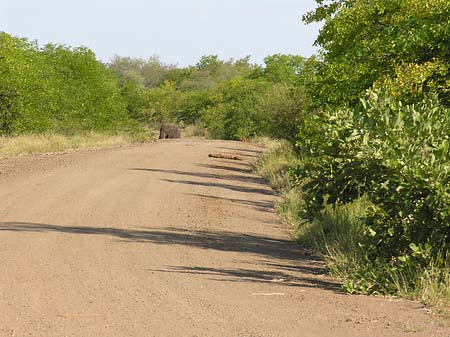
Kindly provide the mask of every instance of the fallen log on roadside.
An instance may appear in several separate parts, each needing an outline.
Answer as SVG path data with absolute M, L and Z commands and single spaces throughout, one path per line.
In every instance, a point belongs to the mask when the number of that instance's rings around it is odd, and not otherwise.
M 228 159 L 233 160 L 237 160 L 241 161 L 242 159 L 242 158 L 235 156 L 226 155 L 222 154 L 210 154 L 207 156 L 213 158 Z

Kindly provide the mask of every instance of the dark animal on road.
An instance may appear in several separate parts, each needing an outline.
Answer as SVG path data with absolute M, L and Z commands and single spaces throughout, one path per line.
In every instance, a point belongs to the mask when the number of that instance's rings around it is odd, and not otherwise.
M 159 139 L 178 138 L 182 137 L 181 136 L 181 131 L 179 127 L 173 124 L 165 124 L 160 128 L 160 132 Z

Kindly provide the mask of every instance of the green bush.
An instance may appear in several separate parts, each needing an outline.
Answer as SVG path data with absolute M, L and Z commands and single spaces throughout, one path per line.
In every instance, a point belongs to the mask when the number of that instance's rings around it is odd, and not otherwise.
M 415 105 L 403 105 L 378 92 L 371 91 L 367 100 L 363 100 L 360 109 L 332 111 L 311 117 L 305 124 L 315 124 L 315 128 L 302 129 L 299 135 L 298 146 L 302 154 L 302 164 L 292 170 L 304 194 L 306 206 L 301 216 L 311 220 L 315 219 L 328 204 L 345 205 L 366 194 L 372 205 L 366 218 L 366 228 L 364 238 L 361 242 L 370 261 L 375 264 L 388 262 L 394 268 L 405 268 L 410 265 L 420 264 L 424 266 L 433 261 L 445 261 L 450 247 L 450 156 L 449 148 L 450 110 L 439 105 L 435 99 L 427 99 Z
M 437 93 L 444 105 L 450 106 L 450 45 L 446 38 L 450 33 L 450 2 L 446 0 L 379 0 L 375 1 L 359 0 L 324 0 L 317 1 L 317 8 L 303 17 L 306 22 L 325 21 L 315 43 L 323 48 L 321 54 L 323 61 L 315 65 L 319 76 L 311 91 L 317 101 L 327 105 L 342 106 L 357 104 L 366 90 L 371 88 L 375 82 L 390 78 L 398 82 L 397 86 L 404 98 L 411 94 L 415 95 L 418 89 L 426 93 Z M 408 73 L 410 65 L 423 67 L 422 76 L 409 79 L 417 81 L 411 86 L 402 83 L 402 72 Z M 407 72 L 400 70 L 406 65 Z
M 311 104 L 309 96 L 303 86 L 294 86 L 286 84 L 276 84 L 271 86 L 264 98 L 264 111 L 266 111 L 268 120 L 268 134 L 272 137 L 278 139 L 285 139 L 293 143 L 295 140 L 298 134 L 302 119 L 307 115 Z
M 97 61 L 93 52 L 86 48 L 72 48 L 49 44 L 42 48 L 38 47 L 37 43 L 13 37 L 5 33 L 0 33 L 0 135 L 9 135 L 31 133 L 41 133 L 51 131 L 66 134 L 73 134 L 79 131 L 111 131 L 116 132 L 128 127 L 131 121 L 126 109 L 126 100 L 122 97 L 116 77 L 101 62 Z
M 239 139 L 247 139 L 253 136 L 266 134 L 269 126 L 267 112 L 264 108 L 264 96 L 268 89 L 268 82 L 258 79 L 247 79 L 237 77 L 223 83 L 212 93 L 212 100 L 213 104 L 207 109 L 203 117 L 205 123 L 211 136 L 215 138 L 240 140 Z
M 307 90 L 302 86 L 306 76 L 311 70 L 306 71 L 306 60 L 299 56 L 275 54 L 266 58 L 264 68 L 249 63 L 249 57 L 238 60 L 221 61 L 216 55 L 203 56 L 195 66 L 168 69 L 158 86 L 143 90 L 143 101 L 136 119 L 155 125 L 165 122 L 173 122 L 185 125 L 200 123 L 206 127 L 210 136 L 214 138 L 231 139 L 241 139 L 270 134 L 273 138 L 294 140 L 298 130 L 298 121 L 311 104 Z M 121 58 L 111 66 L 120 78 L 124 89 L 127 81 L 139 82 L 140 75 L 134 80 L 144 61 Z M 128 89 L 123 95 L 136 102 Z M 124 70 L 131 69 L 129 74 Z

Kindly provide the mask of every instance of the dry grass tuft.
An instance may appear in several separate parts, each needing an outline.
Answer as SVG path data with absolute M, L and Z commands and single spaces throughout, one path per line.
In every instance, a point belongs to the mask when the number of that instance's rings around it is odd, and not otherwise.
M 66 136 L 57 134 L 37 135 L 28 135 L 12 137 L 0 137 L 0 159 L 32 154 L 43 153 L 51 153 L 69 150 L 88 149 L 109 148 L 133 143 L 142 141 L 142 139 L 132 135 L 125 134 L 115 135 L 111 135 L 92 132 L 71 136 Z
M 202 125 L 189 125 L 182 129 L 182 137 L 185 138 L 207 138 L 209 137 L 207 129 Z

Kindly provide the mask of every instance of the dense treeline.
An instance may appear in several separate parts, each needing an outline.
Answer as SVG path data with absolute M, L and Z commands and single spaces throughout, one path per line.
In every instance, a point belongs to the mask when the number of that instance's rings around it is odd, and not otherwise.
M 115 131 L 131 127 L 130 118 L 125 109 L 125 101 L 121 95 L 119 86 L 115 77 L 103 64 L 97 61 L 94 54 L 86 48 L 73 48 L 49 44 L 41 49 L 36 43 L 13 37 L 5 33 L 0 33 L 0 135 L 10 135 L 32 133 L 54 132 L 70 134 L 80 131 Z
M 411 103 L 418 101 L 427 93 L 436 93 L 444 104 L 449 105 L 449 56 L 450 49 L 448 39 L 450 28 L 448 20 L 450 4 L 447 0 L 427 0 L 423 1 L 403 0 L 381 0 L 371 1 L 349 0 L 316 1 L 320 4 L 316 10 L 304 16 L 305 22 L 326 21 L 317 39 L 317 43 L 323 48 L 322 61 L 318 67 L 319 77 L 314 86 L 314 95 L 320 102 L 340 106 L 348 104 L 357 104 L 367 89 L 374 87 L 388 90 L 390 96 Z
M 200 128 L 207 127 L 211 137 L 230 139 L 248 138 L 260 134 L 272 134 L 293 139 L 298 131 L 295 122 L 305 95 L 304 90 L 299 86 L 305 59 L 299 56 L 275 55 L 267 57 L 264 66 L 251 64 L 248 57 L 243 59 L 223 61 L 214 55 L 203 56 L 196 65 L 182 68 L 163 63 L 156 57 L 151 57 L 147 60 L 116 56 L 108 66 L 96 60 L 94 53 L 85 47 L 74 48 L 50 44 L 43 47 L 24 38 L 19 38 L 0 32 L 0 136 L 51 132 L 69 135 L 87 131 L 114 132 L 136 129 L 138 125 L 158 127 L 161 123 L 171 121 L 184 125 L 195 124 Z
M 301 86 L 303 79 L 306 60 L 302 57 L 291 55 L 274 55 L 266 57 L 264 66 L 251 64 L 248 57 L 243 59 L 223 61 L 215 55 L 209 55 L 201 58 L 197 65 L 181 68 L 164 64 L 154 57 L 146 60 L 115 57 L 109 67 L 119 77 L 123 94 L 127 100 L 129 113 L 143 123 L 158 125 L 164 122 L 170 121 L 185 125 L 194 124 L 206 127 L 211 137 L 227 139 L 243 139 L 258 135 L 272 135 L 294 139 L 298 130 L 296 120 L 306 100 L 305 90 Z

